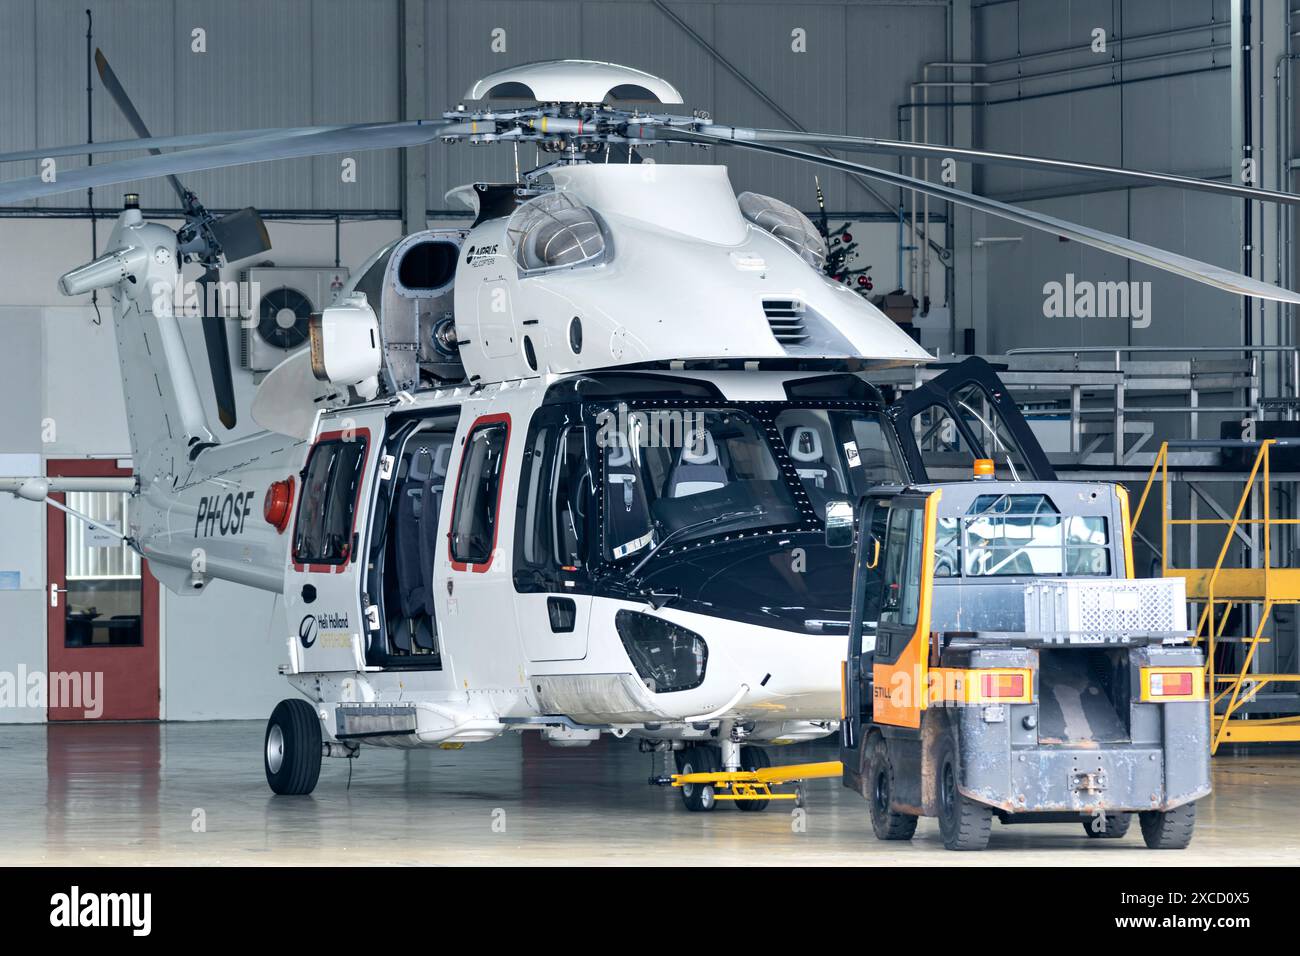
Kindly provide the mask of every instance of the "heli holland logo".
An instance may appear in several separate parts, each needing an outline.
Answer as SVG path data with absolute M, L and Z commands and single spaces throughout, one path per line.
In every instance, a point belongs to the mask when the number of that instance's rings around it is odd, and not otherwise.
M 323 613 L 318 615 L 314 614 L 307 614 L 299 621 L 298 636 L 303 648 L 310 648 L 315 645 L 319 636 L 324 633 L 323 647 L 330 648 L 347 647 L 348 640 L 349 616 L 345 613 Z
M 298 631 L 298 635 L 300 642 L 304 648 L 310 648 L 314 645 L 318 631 L 317 617 L 313 614 L 307 614 L 301 619 Z

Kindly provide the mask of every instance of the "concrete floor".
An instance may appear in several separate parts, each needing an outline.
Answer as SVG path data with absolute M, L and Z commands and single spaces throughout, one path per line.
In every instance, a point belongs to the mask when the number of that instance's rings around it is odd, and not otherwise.
M 0 759 L 5 771 L 0 796 L 0 864 L 634 864 L 869 864 L 885 862 L 1004 865 L 1296 864 L 1300 857 L 1300 750 L 1264 748 L 1222 755 L 1214 760 L 1214 793 L 1201 802 L 1194 845 L 1186 851 L 1154 854 L 1144 848 L 1136 827 L 1122 841 L 1089 841 L 1077 826 L 995 827 L 989 850 L 981 854 L 945 853 L 934 820 L 923 820 L 912 843 L 880 843 L 872 836 L 865 802 L 832 779 L 812 782 L 802 831 L 797 831 L 787 804 L 755 815 L 724 807 L 710 814 L 688 814 L 674 791 L 646 786 L 651 761 L 629 741 L 610 741 L 580 750 L 556 750 L 528 734 L 452 751 L 363 750 L 348 788 L 348 760 L 326 760 L 317 790 L 311 797 L 275 798 L 265 784 L 261 760 L 262 722 L 0 726 Z M 779 763 L 832 758 L 829 747 L 781 748 Z

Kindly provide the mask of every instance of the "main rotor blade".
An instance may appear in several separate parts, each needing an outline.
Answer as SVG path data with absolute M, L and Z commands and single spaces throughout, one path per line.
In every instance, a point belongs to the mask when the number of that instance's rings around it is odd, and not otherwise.
M 44 182 L 39 175 L 0 183 L 0 206 L 35 198 L 136 180 L 285 159 L 343 152 L 406 147 L 427 144 L 448 133 L 449 127 L 462 127 L 465 133 L 470 132 L 470 123 L 451 120 L 415 120 L 389 123 L 360 124 L 313 133 L 278 135 L 170 153 L 141 157 L 71 170 L 60 174 L 56 182 Z
M 95 63 L 102 82 L 112 98 L 138 137 L 142 139 L 152 139 L 151 133 L 109 64 L 101 49 L 97 48 L 95 52 Z M 167 177 L 183 206 L 186 202 L 186 190 L 174 174 Z M 161 154 L 158 148 L 149 148 L 150 153 L 156 156 Z
M 736 127 L 706 127 L 695 131 L 702 136 L 726 140 L 813 145 L 834 149 L 940 160 L 952 158 L 972 163 L 1034 169 L 1065 174 L 1084 174 L 1141 185 L 1190 189 L 1251 200 L 1300 205 L 1300 194 L 1262 189 L 1231 183 L 1180 175 L 1050 158 L 940 145 L 828 134 Z
M 1300 304 L 1300 294 L 1214 265 L 1133 240 L 966 192 L 886 170 L 834 158 L 752 141 L 699 137 L 689 131 L 654 137 L 698 144 L 703 140 L 791 158 L 869 177 L 906 189 L 913 189 L 997 217 L 1058 236 L 1074 240 L 1235 294 L 1268 300 Z
M 206 146 L 285 135 L 305 134 L 343 128 L 340 126 L 319 126 L 315 127 L 290 127 L 257 129 L 191 134 L 143 139 L 132 139 L 67 145 L 0 154 L 0 164 L 69 156 L 96 155 L 141 150 L 150 150 L 157 154 L 158 149 Z

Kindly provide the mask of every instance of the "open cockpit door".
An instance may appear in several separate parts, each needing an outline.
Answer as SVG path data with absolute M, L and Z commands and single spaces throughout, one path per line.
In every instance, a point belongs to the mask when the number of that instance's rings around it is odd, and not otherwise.
M 1056 480 L 1056 474 L 1039 442 L 992 366 L 981 358 L 971 357 L 909 392 L 888 410 L 915 482 L 921 483 L 954 476 L 943 472 L 957 472 L 959 477 L 969 477 L 975 459 L 993 459 L 998 478 L 1016 480 Z

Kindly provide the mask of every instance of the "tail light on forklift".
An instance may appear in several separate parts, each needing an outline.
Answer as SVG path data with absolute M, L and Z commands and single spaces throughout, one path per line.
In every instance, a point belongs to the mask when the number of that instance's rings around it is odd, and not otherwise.
M 1029 668 L 984 668 L 974 669 L 931 667 L 927 679 L 927 700 L 932 704 L 972 705 L 991 704 L 1033 703 L 1033 671 Z
M 1141 669 L 1141 700 L 1145 702 L 1162 702 L 1195 701 L 1205 699 L 1204 674 L 1201 668 L 1171 667 L 1154 667 Z
M 294 485 L 293 478 L 289 477 L 272 483 L 268 488 L 264 500 L 263 511 L 265 520 L 274 527 L 278 533 L 283 533 L 288 525 L 292 502 Z
M 1022 671 L 985 671 L 980 673 L 980 695 L 983 700 L 991 701 L 1004 700 L 1026 700 L 1026 674 Z

